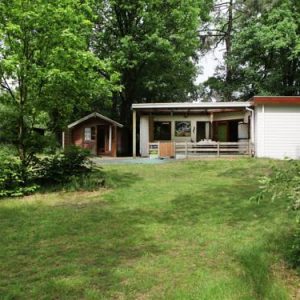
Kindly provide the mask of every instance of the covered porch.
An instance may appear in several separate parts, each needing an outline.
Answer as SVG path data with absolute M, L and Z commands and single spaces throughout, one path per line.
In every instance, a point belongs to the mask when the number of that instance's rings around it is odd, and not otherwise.
M 160 157 L 164 157 L 177 156 L 178 152 L 184 151 L 185 154 L 194 153 L 200 154 L 209 153 L 218 155 L 230 153 L 244 153 L 251 154 L 254 141 L 254 115 L 250 102 L 217 102 L 213 103 L 165 103 L 133 104 L 133 155 L 150 156 L 156 148 Z M 138 141 L 139 147 L 136 146 Z

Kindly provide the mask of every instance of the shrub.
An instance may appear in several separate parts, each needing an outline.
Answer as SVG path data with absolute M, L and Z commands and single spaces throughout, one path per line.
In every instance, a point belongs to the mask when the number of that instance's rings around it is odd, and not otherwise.
M 0 197 L 15 196 L 21 196 L 29 194 L 37 190 L 38 189 L 38 185 L 24 181 L 24 171 L 22 167 L 21 162 L 17 158 L 6 156 L 0 156 Z
M 68 148 L 64 152 L 51 156 L 47 156 L 36 161 L 36 176 L 39 181 L 43 183 L 52 184 L 65 183 L 70 181 L 74 176 L 78 176 L 85 175 L 91 172 L 92 168 L 92 163 L 88 159 L 89 151 L 81 149 L 73 146 Z
M 289 207 L 288 208 L 293 210 L 297 213 L 295 220 L 296 224 L 291 243 L 288 247 L 287 251 L 288 255 L 288 259 L 292 265 L 296 266 L 300 266 L 300 206 L 300 161 L 290 160 L 283 162 L 280 166 L 274 167 L 271 175 L 265 176 L 260 180 L 260 184 L 259 191 L 254 198 L 259 201 L 265 198 L 271 197 L 269 198 L 273 201 L 280 199 L 287 199 L 289 203 Z
M 9 156 L 7 151 L 0 153 L 0 197 L 13 196 L 23 196 L 35 192 L 39 187 L 52 188 L 56 190 L 60 189 L 72 191 L 73 190 L 94 190 L 104 184 L 103 176 L 99 169 L 92 172 L 93 166 L 90 160 L 88 159 L 89 151 L 83 150 L 77 147 L 70 147 L 60 153 L 40 158 L 34 158 L 33 163 L 24 170 L 20 160 L 14 156 Z

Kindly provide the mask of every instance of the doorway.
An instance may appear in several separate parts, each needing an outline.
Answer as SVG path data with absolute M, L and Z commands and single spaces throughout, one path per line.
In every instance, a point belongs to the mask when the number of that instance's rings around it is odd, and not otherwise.
M 206 138 L 206 123 L 208 122 L 199 122 L 201 121 L 197 122 L 197 142 L 202 141 L 200 140 L 205 140 Z
M 98 126 L 97 131 L 97 150 L 98 154 L 101 153 L 105 153 L 106 139 L 106 131 L 107 131 L 105 126 Z

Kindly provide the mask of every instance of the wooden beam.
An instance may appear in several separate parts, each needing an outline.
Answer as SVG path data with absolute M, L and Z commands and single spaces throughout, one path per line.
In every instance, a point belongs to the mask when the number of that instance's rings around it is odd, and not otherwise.
M 112 150 L 112 125 L 110 125 L 109 128 L 109 152 L 113 151 Z
M 210 114 L 210 139 L 213 140 L 214 135 L 213 130 L 214 132 L 213 124 L 214 118 L 214 114 L 212 111 Z
M 132 147 L 133 147 L 132 152 L 133 158 L 136 158 L 136 112 L 137 111 L 133 110 L 132 115 L 132 127 L 133 129 L 132 136 L 133 134 L 132 139 L 133 142 Z

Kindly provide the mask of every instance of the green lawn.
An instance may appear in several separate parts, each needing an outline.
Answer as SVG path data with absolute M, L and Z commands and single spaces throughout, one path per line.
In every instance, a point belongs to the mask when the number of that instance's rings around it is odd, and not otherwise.
M 214 299 L 289 299 L 296 295 L 299 279 L 294 271 L 288 268 L 284 260 L 284 248 L 294 217 L 286 208 L 284 201 L 272 203 L 265 201 L 259 204 L 248 199 L 257 189 L 257 178 L 268 171 L 271 162 L 263 160 L 242 159 L 238 160 L 213 160 L 178 162 L 156 165 L 134 165 L 108 166 L 104 168 L 110 189 L 93 192 L 67 193 L 52 193 L 11 200 L 0 200 L 0 299 Z

